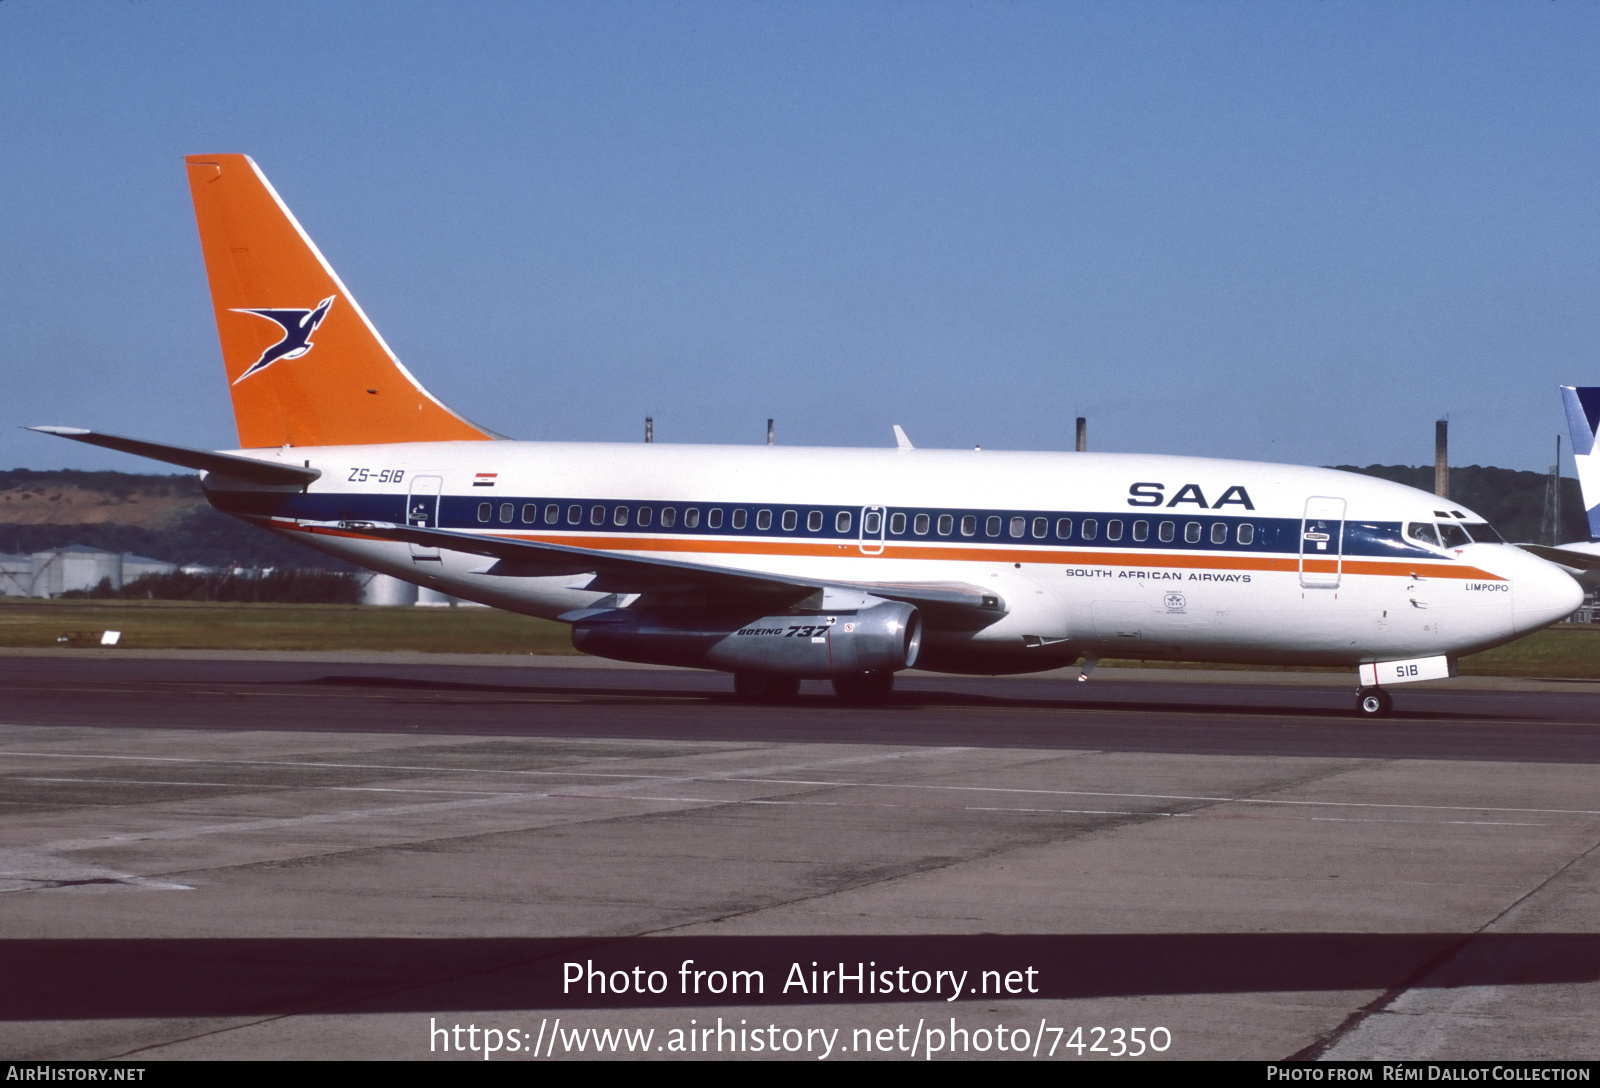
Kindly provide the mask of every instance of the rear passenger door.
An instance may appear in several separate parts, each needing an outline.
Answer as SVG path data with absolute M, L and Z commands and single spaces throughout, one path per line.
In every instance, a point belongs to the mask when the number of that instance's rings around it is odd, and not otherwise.
M 410 526 L 426 528 L 438 528 L 442 485 L 442 477 L 435 475 L 420 475 L 411 477 L 407 499 L 406 522 Z M 414 562 L 441 562 L 439 550 L 412 543 L 409 548 Z

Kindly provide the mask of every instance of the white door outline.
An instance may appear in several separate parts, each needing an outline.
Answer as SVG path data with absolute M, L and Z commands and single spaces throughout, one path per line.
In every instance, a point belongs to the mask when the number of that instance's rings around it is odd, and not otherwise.
M 1300 583 L 1303 588 L 1338 588 L 1341 582 L 1343 533 L 1346 502 L 1342 497 L 1313 496 L 1307 499 L 1300 534 L 1299 563 Z M 1333 570 L 1307 568 L 1307 560 L 1333 560 Z M 1317 567 L 1324 568 L 1326 563 L 1317 563 Z
M 443 479 L 439 475 L 419 475 L 411 477 L 408 492 L 406 522 L 409 526 L 438 529 Z M 442 562 L 438 549 L 411 543 L 410 550 L 414 562 L 427 561 Z

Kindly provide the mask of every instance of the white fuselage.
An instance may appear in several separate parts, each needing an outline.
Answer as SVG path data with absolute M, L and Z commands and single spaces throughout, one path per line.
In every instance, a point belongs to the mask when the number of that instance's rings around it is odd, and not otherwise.
M 240 451 L 256 459 L 314 466 L 324 475 L 303 492 L 207 480 L 214 503 L 358 564 L 501 608 L 552 618 L 596 602 L 587 575 L 524 578 L 489 575 L 484 557 L 377 539 L 325 526 L 338 520 L 399 522 L 846 583 L 967 583 L 1003 598 L 1005 614 L 982 630 L 929 634 L 924 667 L 991 673 L 1048 668 L 1077 655 L 1346 665 L 1401 658 L 1465 654 L 1507 641 L 1569 614 L 1582 600 L 1577 584 L 1555 566 L 1501 542 L 1447 547 L 1418 538 L 1411 525 L 1481 522 L 1457 504 L 1391 482 L 1327 469 L 1182 457 L 1081 453 L 542 443 L 488 440 Z

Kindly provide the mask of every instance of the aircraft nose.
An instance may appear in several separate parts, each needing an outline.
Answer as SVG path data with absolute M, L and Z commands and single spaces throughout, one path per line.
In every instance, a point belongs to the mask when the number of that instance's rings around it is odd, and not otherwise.
M 1559 567 L 1543 560 L 1535 559 L 1534 563 L 1524 565 L 1515 578 L 1513 617 L 1513 629 L 1520 635 L 1539 629 L 1568 616 L 1583 603 L 1584 591 L 1577 581 Z

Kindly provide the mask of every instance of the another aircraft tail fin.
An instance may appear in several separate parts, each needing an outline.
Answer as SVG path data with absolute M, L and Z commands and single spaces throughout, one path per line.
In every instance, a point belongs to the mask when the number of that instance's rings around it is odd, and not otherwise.
M 463 419 L 428 393 L 402 366 L 253 161 L 241 154 L 188 156 L 186 162 L 241 448 L 490 439 L 495 436 Z
M 1583 500 L 1587 515 L 1591 540 L 1600 540 L 1600 450 L 1597 446 L 1597 436 L 1600 432 L 1600 387 L 1583 387 L 1561 386 L 1562 393 Z

